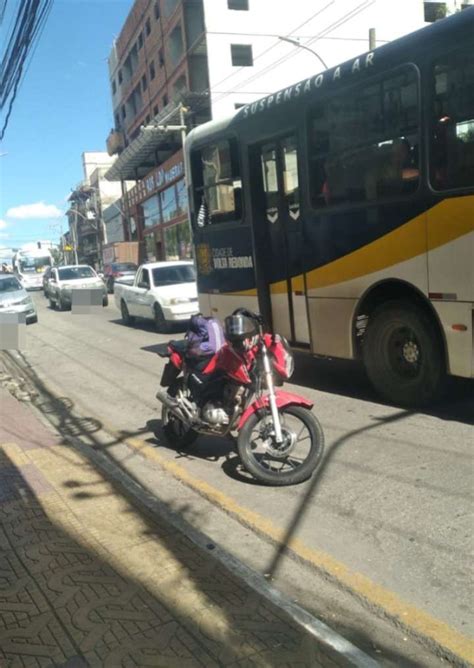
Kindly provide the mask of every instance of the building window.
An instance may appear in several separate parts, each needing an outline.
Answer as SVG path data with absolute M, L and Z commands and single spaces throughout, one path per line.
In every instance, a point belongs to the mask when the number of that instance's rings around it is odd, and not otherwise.
M 231 58 L 233 66 L 253 66 L 252 45 L 231 44 Z
M 151 32 L 151 25 L 150 20 L 148 17 L 146 20 L 145 26 L 146 36 L 149 36 Z
M 155 2 L 154 9 L 154 15 L 156 20 L 158 20 L 160 17 L 160 11 L 159 2 Z
M 155 117 L 158 114 L 159 110 L 158 104 L 157 106 L 156 104 L 153 108 L 153 113 Z
M 114 96 L 116 93 L 117 88 L 116 85 L 115 78 L 112 82 L 112 92 Z
M 370 83 L 363 83 L 352 89 L 350 94 L 339 94 L 325 100 L 313 110 L 310 126 L 309 151 L 312 200 L 315 207 L 376 201 L 406 196 L 416 191 L 420 180 L 419 135 L 419 98 L 417 74 L 414 68 L 406 66 L 398 73 Z
M 150 198 L 144 201 L 141 206 L 142 207 L 144 228 L 149 228 L 159 224 L 162 222 L 159 197 L 155 195 Z
M 162 99 L 163 105 L 165 108 L 168 104 L 168 96 L 169 95 L 165 94 Z
M 120 128 L 120 118 L 118 113 L 116 113 L 115 116 L 115 129 L 118 131 Z
M 138 50 L 140 50 L 143 46 L 143 32 L 140 32 L 139 36 L 138 37 Z
M 160 49 L 159 52 L 159 64 L 160 68 L 164 67 L 165 62 L 164 57 L 164 53 L 163 49 Z
M 145 119 L 145 123 L 148 124 L 150 121 L 150 115 L 148 114 Z
M 147 78 L 145 73 L 142 77 L 141 84 L 142 82 L 142 89 L 144 92 L 147 88 Z
M 118 72 L 118 81 L 119 85 L 122 84 L 123 79 L 122 72 L 120 69 Z
M 247 11 L 249 8 L 249 4 L 248 0 L 227 0 L 228 9 L 233 10 L 240 10 Z
M 123 119 L 125 119 L 126 115 L 126 111 L 125 106 L 122 106 L 121 110 L 122 118 Z
M 438 20 L 446 17 L 447 13 L 447 2 L 425 1 L 424 4 L 424 18 L 425 22 L 433 23 Z
M 222 140 L 216 143 L 208 145 L 200 151 L 194 152 L 191 157 L 194 182 L 196 186 L 195 209 L 198 213 L 195 223 L 200 227 L 211 224 L 240 219 L 241 215 L 241 183 L 236 140 Z
M 434 65 L 432 76 L 432 100 L 430 138 L 430 179 L 434 189 L 440 191 L 474 186 L 474 122 L 472 110 L 472 101 L 474 97 L 474 54 L 466 48 L 451 53 L 438 60 Z
M 154 63 L 152 60 L 149 67 L 150 76 L 150 80 L 152 80 L 154 79 L 156 74 L 155 69 Z

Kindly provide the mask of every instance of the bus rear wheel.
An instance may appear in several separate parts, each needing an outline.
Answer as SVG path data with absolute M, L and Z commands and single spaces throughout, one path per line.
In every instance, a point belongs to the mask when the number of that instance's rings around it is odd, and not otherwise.
M 436 399 L 440 392 L 444 373 L 444 366 L 442 350 L 434 321 L 422 310 L 409 302 L 399 301 L 391 301 L 380 306 L 371 314 L 363 345 L 363 358 L 367 374 L 372 384 L 379 394 L 390 402 L 400 405 L 413 407 L 426 405 Z

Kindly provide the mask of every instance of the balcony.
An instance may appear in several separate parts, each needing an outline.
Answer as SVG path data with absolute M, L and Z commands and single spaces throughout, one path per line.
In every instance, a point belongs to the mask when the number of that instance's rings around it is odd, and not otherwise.
M 107 152 L 111 156 L 121 152 L 125 147 L 124 134 L 120 131 L 112 130 L 109 134 L 106 141 Z

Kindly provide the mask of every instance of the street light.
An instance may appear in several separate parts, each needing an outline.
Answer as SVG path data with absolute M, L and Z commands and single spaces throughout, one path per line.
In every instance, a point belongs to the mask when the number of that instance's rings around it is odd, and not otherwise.
M 296 39 L 291 38 L 284 36 L 278 36 L 279 40 L 287 42 L 302 49 L 307 50 L 318 58 L 324 67 L 325 69 L 329 69 L 327 65 L 319 54 L 315 51 L 309 47 L 304 44 L 302 44 Z

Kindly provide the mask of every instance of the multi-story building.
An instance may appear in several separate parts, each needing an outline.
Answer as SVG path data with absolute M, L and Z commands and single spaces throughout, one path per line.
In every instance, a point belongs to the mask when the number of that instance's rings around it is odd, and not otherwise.
M 119 156 L 107 175 L 110 180 L 133 179 L 138 182 L 124 202 L 145 256 L 162 259 L 188 255 L 191 249 L 187 219 L 187 209 L 182 150 L 182 126 L 184 118 L 188 129 L 203 121 L 233 113 L 238 108 L 270 93 L 421 27 L 466 4 L 457 0 L 424 2 L 420 0 L 342 0 L 338 2 L 319 0 L 309 4 L 306 0 L 257 0 L 136 0 L 110 55 L 109 68 L 114 116 L 114 127 L 107 141 L 108 152 Z M 127 229 L 126 238 L 132 238 L 133 230 Z
M 82 157 L 84 179 L 71 193 L 69 197 L 70 207 L 67 214 L 71 239 L 75 248 L 74 256 L 78 261 L 99 268 L 102 263 L 102 245 L 107 242 L 106 231 L 103 219 L 103 209 L 113 205 L 120 210 L 121 183 L 105 180 L 105 174 L 116 159 L 105 152 L 83 152 Z

